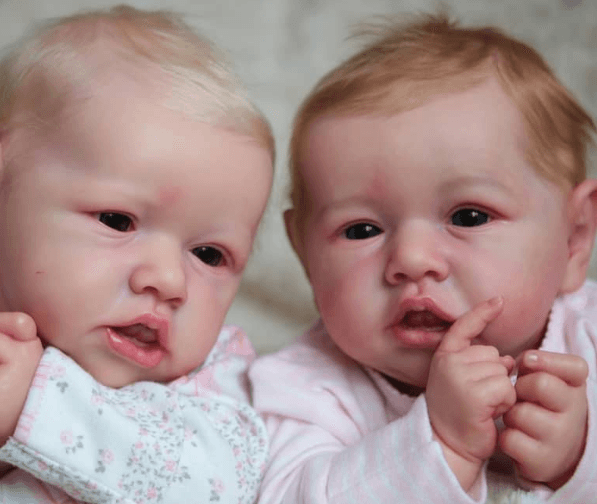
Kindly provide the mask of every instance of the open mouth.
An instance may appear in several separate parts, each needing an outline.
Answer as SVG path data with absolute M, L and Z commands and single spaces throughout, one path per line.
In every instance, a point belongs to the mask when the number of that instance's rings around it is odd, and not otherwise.
M 158 332 L 154 329 L 152 329 L 141 323 L 137 323 L 124 327 L 113 327 L 112 329 L 116 334 L 129 340 L 133 343 L 141 347 L 146 347 L 158 343 Z
M 452 323 L 441 318 L 429 310 L 408 310 L 405 314 L 399 324 L 402 327 L 406 329 L 411 329 L 435 332 L 446 331 L 452 324 Z
M 139 365 L 146 368 L 151 368 L 158 365 L 166 353 L 166 350 L 160 340 L 160 334 L 158 330 L 153 329 L 142 323 L 136 323 L 127 326 L 113 327 L 107 327 L 106 330 L 108 345 L 114 352 Z

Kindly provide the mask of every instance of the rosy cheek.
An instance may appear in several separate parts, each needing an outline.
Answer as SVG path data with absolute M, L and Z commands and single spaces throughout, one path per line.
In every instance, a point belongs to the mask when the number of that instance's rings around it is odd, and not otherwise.
M 327 279 L 314 285 L 314 291 L 317 305 L 323 317 L 335 325 L 342 325 L 346 329 L 360 324 L 363 315 L 372 299 L 376 297 L 369 284 L 358 274 L 358 269 L 349 274 Z
M 330 316 L 335 312 L 338 301 L 338 296 L 339 294 L 334 284 L 330 282 L 324 282 L 319 281 L 315 282 L 312 282 L 312 287 L 316 304 L 319 311 L 324 318 Z
M 447 281 L 452 283 L 451 290 L 462 295 L 465 302 L 462 308 L 471 309 L 479 303 L 499 295 L 505 296 L 513 284 L 518 282 L 518 275 L 512 266 L 515 262 L 506 254 L 502 254 L 500 250 L 500 244 L 487 248 L 470 247 L 461 246 L 451 259 L 452 269 L 452 274 Z

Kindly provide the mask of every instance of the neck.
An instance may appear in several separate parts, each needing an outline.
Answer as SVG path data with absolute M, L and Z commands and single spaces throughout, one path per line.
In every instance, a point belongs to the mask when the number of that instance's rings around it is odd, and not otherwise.
M 412 397 L 416 397 L 425 391 L 425 388 L 420 387 L 402 382 L 396 379 L 386 375 L 383 375 L 386 380 L 397 390 L 401 393 Z

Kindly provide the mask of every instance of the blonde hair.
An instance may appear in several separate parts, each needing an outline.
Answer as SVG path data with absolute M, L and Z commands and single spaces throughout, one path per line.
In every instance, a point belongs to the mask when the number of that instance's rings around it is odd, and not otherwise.
M 274 142 L 270 126 L 265 118 L 247 98 L 244 88 L 228 64 L 223 54 L 207 39 L 197 33 L 176 14 L 165 11 L 144 11 L 122 5 L 106 10 L 90 11 L 49 22 L 40 26 L 10 50 L 0 63 L 0 133 L 8 133 L 22 127 L 48 126 L 75 97 L 89 95 L 105 69 L 112 70 L 117 66 L 139 70 L 144 82 L 152 80 L 147 75 L 152 69 L 168 79 L 172 95 L 166 98 L 167 105 L 180 110 L 193 119 L 224 127 L 253 138 L 274 156 Z M 98 54 L 106 51 L 107 57 L 97 59 Z
M 290 146 L 291 187 L 290 196 L 294 219 L 293 226 L 297 232 L 305 209 L 307 196 L 300 168 L 300 157 L 303 139 L 314 120 L 325 115 L 357 115 L 372 114 L 393 115 L 420 106 L 438 93 L 464 91 L 494 76 L 522 114 L 529 143 L 526 156 L 538 173 L 563 187 L 574 187 L 586 177 L 586 150 L 595 129 L 595 123 L 558 80 L 545 62 L 535 50 L 491 27 L 471 29 L 461 28 L 444 13 L 427 15 L 406 25 L 392 23 L 370 28 L 368 33 L 377 35 L 372 43 L 325 75 L 306 98 L 296 114 Z

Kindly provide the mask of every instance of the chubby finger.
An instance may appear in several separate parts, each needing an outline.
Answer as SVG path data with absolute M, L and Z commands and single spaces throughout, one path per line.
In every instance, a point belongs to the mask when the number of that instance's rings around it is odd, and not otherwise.
M 488 377 L 479 382 L 479 385 L 483 387 L 485 399 L 488 401 L 488 405 L 493 408 L 492 418 L 496 418 L 502 415 L 512 407 L 516 402 L 516 394 L 514 388 L 509 380 L 506 376 L 491 376 L 493 377 Z
M 500 433 L 498 440 L 498 444 L 501 450 L 515 462 L 519 471 L 525 476 L 530 479 L 536 479 L 532 469 L 528 464 L 528 461 L 541 460 L 544 456 L 541 442 L 525 433 L 517 429 L 507 428 Z
M 500 296 L 481 303 L 455 321 L 446 334 L 436 351 L 445 352 L 458 352 L 470 346 L 472 340 L 480 334 L 485 328 L 501 311 L 503 307 L 503 298 Z
M 501 359 L 499 352 L 496 348 L 490 345 L 472 345 L 459 352 L 459 357 L 462 362 L 470 364 L 476 362 L 491 362 L 500 363 Z
M 578 356 L 571 354 L 566 354 L 542 351 L 538 350 L 530 350 L 523 353 L 519 365 L 519 376 L 536 372 L 544 372 L 556 376 L 571 386 L 576 387 L 583 385 L 588 377 L 588 366 L 585 360 Z
M 558 414 L 548 410 L 536 404 L 529 402 L 518 402 L 511 407 L 503 416 L 503 421 L 507 428 L 515 429 L 520 431 L 532 438 L 538 440 L 549 438 L 553 433 L 553 424 L 554 420 Z
M 516 360 L 511 356 L 509 355 L 499 356 L 500 363 L 507 369 L 508 374 L 510 374 L 514 369 L 516 365 Z
M 0 331 L 0 364 L 4 364 L 18 362 L 27 362 L 31 360 L 38 360 L 41 354 L 42 348 L 41 340 L 38 338 L 22 341 L 16 339 L 7 334 L 2 334 Z M 4 381 L 6 377 L 4 374 L 2 377 L 3 385 L 7 385 Z
M 493 377 L 502 377 L 508 385 L 514 390 L 514 388 L 508 376 L 508 370 L 499 362 L 476 362 L 470 364 L 462 370 L 462 374 L 472 381 L 479 381 Z
M 31 317 L 27 314 L 22 312 L 0 312 L 0 333 L 3 333 L 19 341 L 29 341 L 37 339 L 37 328 L 35 323 Z
M 571 400 L 572 396 L 570 387 L 562 380 L 556 376 L 543 372 L 535 372 L 537 373 L 528 374 L 518 378 L 515 387 L 518 401 L 525 401 L 534 403 L 554 412 L 562 412 L 567 408 Z

